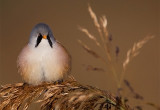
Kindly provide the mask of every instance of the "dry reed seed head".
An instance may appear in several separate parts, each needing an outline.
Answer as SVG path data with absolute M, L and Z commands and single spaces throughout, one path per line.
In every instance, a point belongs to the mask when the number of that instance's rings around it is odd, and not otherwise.
M 109 35 L 107 28 L 107 20 L 105 16 L 101 16 L 103 17 L 100 17 L 100 24 L 102 25 L 100 25 L 102 29 L 104 36 L 105 39 L 104 39 L 106 43 L 108 43 L 108 39 Z
M 91 65 L 87 65 L 86 68 L 87 71 L 91 71 L 89 70 L 96 71 L 105 72 L 105 70 L 103 68 L 95 67 Z
M 86 52 L 87 52 L 96 58 L 101 58 L 96 52 L 92 50 L 85 44 L 80 40 L 77 41 L 80 43 L 84 50 L 86 50 Z
M 90 33 L 87 29 L 80 27 L 79 26 L 79 30 L 80 30 L 88 36 L 88 38 L 89 38 L 95 42 L 97 46 L 100 46 L 100 44 L 96 38 L 97 37 L 95 37 L 91 34 Z
M 106 60 L 95 52 L 95 51 L 92 50 L 85 44 L 80 40 L 78 40 L 78 41 L 84 50 L 93 56 L 93 57 L 98 58 L 103 62 L 106 63 Z
M 120 50 L 118 46 L 116 46 L 115 53 L 116 53 L 116 57 L 118 57 Z
M 107 26 L 107 19 L 105 15 L 103 15 L 100 19 L 101 24 L 103 28 L 106 28 Z
M 143 44 L 146 44 L 149 40 L 154 38 L 154 36 L 148 36 L 138 42 L 136 43 L 134 43 L 133 47 L 127 51 L 127 56 L 124 62 L 123 63 L 123 70 L 125 71 L 126 70 L 126 66 L 128 65 L 132 58 L 136 57 L 140 52 L 139 50 L 145 45 Z
M 98 31 L 100 35 L 101 39 L 103 39 L 103 36 L 100 24 L 99 24 L 96 14 L 95 14 L 89 4 L 88 9 L 89 13 L 91 17 L 93 20 L 93 22 Z
M 105 51 L 105 55 L 106 54 L 109 61 L 110 63 L 111 59 L 110 52 L 108 45 L 108 31 L 106 27 L 107 27 L 107 20 L 105 16 L 104 15 L 101 19 L 100 17 L 101 25 L 99 23 L 97 19 L 97 16 L 96 15 L 92 10 L 90 6 L 88 6 L 88 8 L 90 15 L 93 20 L 94 24 L 98 31 L 100 35 L 101 40 Z M 106 60 L 103 60 L 103 57 L 102 60 L 104 61 Z
M 128 80 L 124 80 L 124 84 L 126 85 L 133 95 L 133 98 L 143 100 L 144 98 L 139 94 L 135 92 L 135 91 Z
M 112 34 L 109 33 L 108 38 L 108 39 L 110 43 L 113 39 Z
M 93 11 L 90 5 L 88 5 L 88 10 L 90 15 L 93 20 L 96 27 L 99 28 L 100 28 L 100 26 L 98 22 L 98 20 L 96 15 Z
M 0 90 L 1 97 L 0 105 L 0 109 L 3 110 L 7 108 L 8 109 L 22 109 L 27 110 L 30 104 L 34 102 L 40 102 L 42 103 L 41 108 L 42 110 L 59 108 L 61 110 L 72 110 L 77 109 L 81 110 L 82 108 L 86 109 L 88 108 L 92 109 L 99 108 L 106 108 L 106 105 L 110 105 L 113 109 L 117 106 L 115 98 L 110 94 L 105 91 L 95 88 L 91 86 L 85 86 L 80 84 L 74 80 L 66 80 L 66 81 L 60 84 L 47 83 L 43 83 L 39 85 L 35 86 L 30 85 L 26 84 L 16 84 L 3 86 Z M 121 106 L 125 108 L 125 105 L 121 105 Z M 6 91 L 10 91 L 7 93 L 6 95 Z M 39 100 L 40 96 L 42 96 L 41 99 L 40 98 Z M 103 106 L 100 105 L 103 103 Z M 5 95 L 5 97 L 2 96 Z
M 158 110 L 160 110 L 160 106 L 150 102 L 147 102 L 146 104 Z
M 107 20 L 105 16 L 100 17 L 100 25 L 96 15 L 93 11 L 91 7 L 89 6 L 88 5 L 88 10 L 90 15 L 93 20 L 93 22 L 98 31 L 100 35 L 100 37 L 102 41 L 102 45 L 104 44 L 105 51 L 108 59 L 111 63 L 110 49 L 109 51 L 109 44 L 112 40 L 112 35 L 108 33 L 107 26 Z M 123 63 L 123 68 L 122 77 L 120 77 L 120 81 L 120 85 L 123 80 L 125 71 L 127 66 L 131 60 L 133 58 L 139 54 L 139 49 L 143 47 L 144 44 L 148 42 L 148 40 L 152 39 L 155 36 L 147 36 L 147 37 L 137 43 L 136 42 L 133 46 L 133 48 L 129 49 L 127 53 L 127 57 L 125 61 Z M 138 94 L 134 92 L 133 88 L 128 83 L 128 88 L 134 93 L 134 97 L 138 99 L 143 99 L 143 97 L 142 97 Z M 82 47 L 89 53 L 93 55 L 94 56 L 93 52 L 94 54 L 95 52 L 91 50 L 90 51 L 90 47 L 89 49 L 88 46 L 82 44 L 82 41 L 81 43 Z M 81 28 L 80 30 L 85 33 L 86 33 L 86 34 L 89 38 L 93 40 L 94 38 L 90 35 L 88 34 L 90 34 L 87 29 L 83 29 Z M 91 66 L 90 66 L 86 69 L 89 70 L 95 70 L 98 68 L 95 68 Z M 117 57 L 119 53 L 119 47 L 118 48 L 117 46 L 115 51 Z M 103 104 L 101 104 L 101 107 L 103 107 Z
M 136 106 L 134 107 L 138 110 L 143 110 L 141 106 Z
M 99 38 L 100 36 L 101 40 L 106 56 L 107 54 L 107 60 L 108 58 L 109 62 L 111 62 L 111 58 L 110 51 L 108 45 L 108 37 L 109 33 L 108 35 L 107 24 L 107 20 L 105 16 L 102 16 L 100 19 L 100 23 L 102 24 L 99 24 L 96 14 L 95 14 L 90 6 L 89 4 L 88 9 L 90 15 L 93 20 L 93 22 L 98 31 L 100 35 Z M 98 55 L 97 53 L 90 49 L 90 50 L 83 45 L 82 47 L 89 53 L 95 56 L 95 58 L 97 54 Z M 103 58 L 99 56 L 96 58 L 100 58 L 106 65 L 106 60 Z M 80 29 L 84 32 L 86 33 L 89 32 L 85 30 L 87 29 L 83 30 L 85 29 Z M 89 35 L 87 35 L 91 37 L 88 37 L 93 39 L 93 37 L 92 37 Z
M 91 35 L 87 29 L 80 27 L 79 26 L 79 30 L 80 30 L 86 34 L 90 39 L 95 40 L 96 38 L 92 35 Z

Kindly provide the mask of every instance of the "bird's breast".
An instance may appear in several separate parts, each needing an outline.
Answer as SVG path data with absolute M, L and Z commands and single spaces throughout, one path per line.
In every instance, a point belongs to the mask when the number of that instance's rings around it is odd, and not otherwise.
M 49 46 L 43 46 L 45 45 L 41 46 L 41 44 L 38 48 L 37 47 L 33 53 L 35 55 L 31 55 L 35 58 L 33 58 L 37 65 L 39 65 L 39 69 L 41 69 L 41 71 L 44 76 L 45 80 L 50 81 L 55 81 L 61 79 L 65 75 L 63 74 L 67 74 L 70 69 L 70 57 L 67 52 L 63 47 L 63 46 L 58 43 L 54 42 L 56 43 L 54 43 L 52 48 Z
M 18 61 L 18 65 L 20 72 L 22 76 L 25 81 L 31 84 L 38 84 L 43 81 L 51 82 L 52 81 L 56 81 L 62 79 L 69 73 L 71 64 L 71 59 L 68 53 L 60 43 L 55 42 L 52 48 L 48 45 L 40 45 L 36 48 L 31 47 L 28 45 L 25 47 L 19 56 Z

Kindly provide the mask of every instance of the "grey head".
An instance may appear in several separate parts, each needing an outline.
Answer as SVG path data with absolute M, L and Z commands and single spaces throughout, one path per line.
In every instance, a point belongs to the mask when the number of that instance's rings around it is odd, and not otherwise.
M 35 26 L 32 30 L 31 34 L 30 35 L 29 43 L 30 45 L 35 47 L 36 48 L 39 46 L 42 40 L 48 40 L 48 46 L 49 44 L 52 49 L 53 44 L 55 41 L 55 39 L 53 35 L 51 30 L 48 25 L 43 23 L 40 23 L 36 25 Z

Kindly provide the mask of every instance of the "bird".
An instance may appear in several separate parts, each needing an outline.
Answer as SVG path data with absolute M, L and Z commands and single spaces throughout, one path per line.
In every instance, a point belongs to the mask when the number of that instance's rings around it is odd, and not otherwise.
M 50 27 L 46 24 L 44 23 L 40 23 L 36 25 L 35 26 L 31 32 L 28 44 L 23 48 L 18 57 L 17 61 L 18 73 L 20 73 L 21 76 L 25 83 L 33 85 L 38 85 L 42 83 L 43 82 L 51 82 L 62 81 L 67 78 L 70 74 L 71 70 L 71 57 L 69 53 L 66 49 L 60 42 L 56 40 L 52 32 Z

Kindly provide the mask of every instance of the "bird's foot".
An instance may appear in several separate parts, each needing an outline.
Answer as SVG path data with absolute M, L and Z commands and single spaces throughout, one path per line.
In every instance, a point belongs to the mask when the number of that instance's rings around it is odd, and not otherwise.
M 59 84 L 63 83 L 63 79 L 59 80 L 58 80 L 53 83 L 55 84 Z

